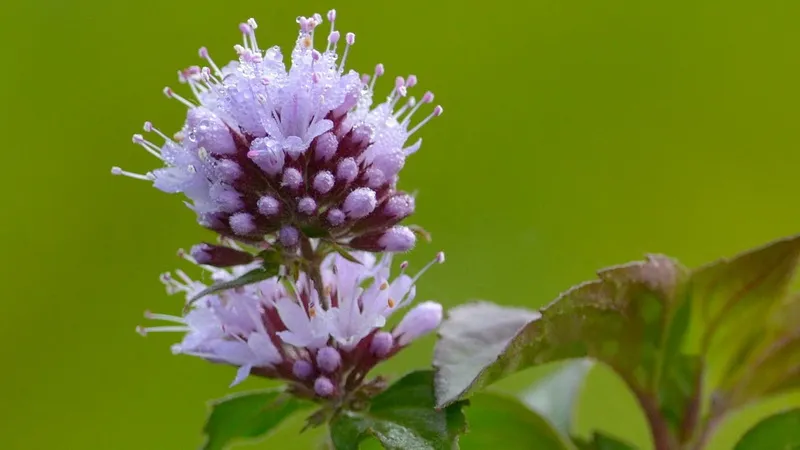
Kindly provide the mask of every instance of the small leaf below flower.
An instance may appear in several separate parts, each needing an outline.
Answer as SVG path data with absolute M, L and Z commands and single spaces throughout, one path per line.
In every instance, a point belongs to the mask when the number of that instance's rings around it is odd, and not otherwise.
M 240 439 L 250 439 L 262 437 L 274 429 L 295 412 L 309 405 L 284 393 L 283 389 L 271 389 L 235 394 L 215 401 L 211 404 L 212 410 L 208 418 L 204 429 L 207 439 L 201 450 L 221 450 Z
M 341 245 L 335 242 L 331 241 L 323 241 L 332 249 L 348 261 L 361 265 L 364 264 L 349 252 Z
M 370 437 L 377 439 L 385 449 L 394 450 L 414 449 L 419 450 L 452 450 L 457 442 L 458 436 L 466 431 L 466 420 L 461 410 L 463 403 L 456 403 L 444 409 L 435 409 L 432 371 L 418 371 L 407 375 L 373 398 L 367 410 L 363 411 L 344 411 L 331 421 L 331 439 L 336 450 L 358 450 L 360 442 Z
M 202 291 L 196 295 L 187 303 L 186 308 L 203 297 L 222 291 L 230 289 L 244 286 L 273 277 L 279 274 L 279 265 L 270 265 L 252 270 L 248 272 L 236 279 L 215 284 Z

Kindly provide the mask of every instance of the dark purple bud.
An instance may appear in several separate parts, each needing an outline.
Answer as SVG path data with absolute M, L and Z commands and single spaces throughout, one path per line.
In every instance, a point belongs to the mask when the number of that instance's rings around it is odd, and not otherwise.
M 196 260 L 198 264 L 208 265 L 216 267 L 229 267 L 239 265 L 247 264 L 253 261 L 254 257 L 249 253 L 224 246 L 216 245 L 205 243 L 201 243 L 192 247 L 190 254 Z

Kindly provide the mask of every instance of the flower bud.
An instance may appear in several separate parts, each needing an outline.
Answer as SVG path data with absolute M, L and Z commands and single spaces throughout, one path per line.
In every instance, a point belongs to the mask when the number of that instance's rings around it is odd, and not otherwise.
M 281 228 L 279 232 L 279 239 L 281 244 L 286 247 L 292 247 L 298 244 L 299 240 L 299 233 L 297 229 L 288 225 Z
M 387 74 L 381 63 L 369 74 L 346 69 L 347 57 L 356 35 L 331 29 L 325 48 L 315 48 L 313 33 L 324 17 L 318 14 L 298 19 L 301 30 L 291 54 L 302 55 L 284 66 L 281 48 L 272 45 L 265 50 L 256 45 L 256 22 L 252 19 L 238 25 L 245 41 L 235 47 L 237 53 L 232 64 L 216 64 L 204 46 L 198 53 L 207 64 L 189 67 L 179 72 L 179 80 L 188 86 L 180 92 L 166 87 L 163 94 L 189 108 L 182 129 L 174 134 L 163 132 L 146 121 L 143 129 L 153 137 L 134 133 L 132 140 L 164 165 L 140 174 L 113 167 L 112 174 L 152 183 L 158 190 L 185 195 L 200 224 L 225 237 L 260 248 L 281 246 L 297 253 L 305 239 L 333 239 L 338 244 L 352 244 L 352 250 L 401 252 L 412 248 L 416 239 L 409 229 L 393 227 L 415 210 L 411 197 L 398 191 L 399 175 L 410 156 L 419 150 L 422 141 L 418 131 L 444 110 L 432 104 L 434 97 L 429 91 L 420 97 L 410 91 L 420 84 L 414 75 L 394 77 L 394 87 L 388 96 L 376 95 L 378 79 Z M 296 237 L 280 230 L 294 230 Z
M 328 132 L 318 137 L 315 146 L 315 156 L 317 160 L 329 161 L 335 154 L 339 144 L 334 134 L 329 132 Z
M 231 216 L 229 220 L 229 224 L 233 232 L 238 235 L 244 236 L 252 234 L 256 231 L 257 228 L 253 217 L 251 214 L 242 212 L 243 213 L 237 213 Z
M 373 337 L 372 341 L 370 345 L 370 350 L 372 354 L 380 358 L 387 356 L 391 351 L 393 347 L 394 343 L 394 339 L 391 333 L 385 332 L 377 332 Z
M 314 370 L 313 365 L 309 362 L 305 360 L 300 359 L 295 361 L 292 367 L 292 372 L 294 376 L 301 380 L 307 379 L 313 374 Z
M 331 380 L 326 377 L 322 376 L 315 380 L 314 385 L 314 389 L 315 393 L 321 397 L 330 397 L 335 392 L 335 387 L 331 381 Z
M 280 210 L 280 202 L 273 197 L 269 195 L 265 195 L 260 198 L 257 202 L 257 207 L 260 214 L 266 217 L 274 216 L 278 214 Z
M 189 142 L 193 142 L 198 148 L 204 148 L 209 152 L 213 154 L 230 154 L 236 152 L 236 146 L 228 126 L 216 115 L 211 111 L 203 107 L 197 107 L 188 110 L 186 123 Z
M 364 218 L 371 213 L 375 208 L 377 203 L 375 190 L 367 188 L 359 188 L 352 191 L 346 198 L 343 205 L 344 212 L 351 218 L 356 219 Z
M 228 267 L 250 263 L 255 258 L 249 253 L 224 246 L 216 245 L 205 243 L 201 243 L 192 247 L 190 254 L 196 260 L 198 264 L 208 265 L 216 267 Z
M 285 155 L 283 150 L 277 142 L 268 138 L 258 138 L 253 141 L 250 146 L 250 150 L 246 155 L 267 174 L 271 176 L 275 176 L 283 170 L 285 159 Z
M 402 252 L 410 250 L 414 245 L 416 241 L 416 237 L 412 231 L 407 227 L 403 226 L 396 226 L 388 230 L 366 234 L 355 238 L 348 244 L 351 248 L 368 251 L 379 252 L 385 251 L 390 252 Z
M 436 329 L 442 321 L 443 313 L 443 309 L 441 305 L 431 301 L 421 303 L 408 312 L 393 331 L 393 336 L 397 341 L 397 345 L 402 346 L 408 345 L 412 341 L 417 338 L 427 334 Z
M 317 366 L 323 371 L 329 373 L 335 372 L 339 367 L 341 363 L 341 356 L 337 350 L 331 347 L 324 347 L 319 349 L 316 356 Z
M 415 207 L 415 202 L 413 197 L 407 194 L 401 193 L 393 196 L 386 201 L 382 209 L 383 214 L 395 220 L 400 220 L 411 215 L 414 211 Z

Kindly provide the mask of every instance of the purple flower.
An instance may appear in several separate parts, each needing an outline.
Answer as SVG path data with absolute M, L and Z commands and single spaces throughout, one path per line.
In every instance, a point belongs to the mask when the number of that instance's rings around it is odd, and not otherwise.
M 189 109 L 183 129 L 170 138 L 147 122 L 144 130 L 158 135 L 158 145 L 138 134 L 132 139 L 165 165 L 142 176 L 114 167 L 112 173 L 152 181 L 156 188 L 169 193 L 184 193 L 201 224 L 225 236 L 250 244 L 286 244 L 285 229 L 293 229 L 310 236 L 328 239 L 357 250 L 402 252 L 414 246 L 415 235 L 397 224 L 414 212 L 414 199 L 396 188 L 399 173 L 407 157 L 419 149 L 421 138 L 408 143 L 422 126 L 443 111 L 438 105 L 424 118 L 416 117 L 419 109 L 433 102 L 433 93 L 425 93 L 417 100 L 407 94 L 417 83 L 416 76 L 397 77 L 385 100 L 375 104 L 376 81 L 385 73 L 380 63 L 369 76 L 344 68 L 356 35 L 335 30 L 335 10 L 327 14 L 330 26 L 321 48 L 315 48 L 314 42 L 322 16 L 298 17 L 300 31 L 287 68 L 279 47 L 260 48 L 255 36 L 256 22 L 252 19 L 240 25 L 244 44 L 234 46 L 239 59 L 219 67 L 203 47 L 199 53 L 207 66 L 192 66 L 178 73 L 181 82 L 187 84 L 193 98 L 187 99 L 167 87 L 163 92 Z
M 239 383 L 251 374 L 283 379 L 302 385 L 320 397 L 331 397 L 357 386 L 372 367 L 405 347 L 414 339 L 435 329 L 441 320 L 442 306 L 433 302 L 425 302 L 410 310 L 393 330 L 382 331 L 389 316 L 412 302 L 415 296 L 417 280 L 431 265 L 445 261 L 442 252 L 413 277 L 405 274 L 406 264 L 401 265 L 402 273 L 392 279 L 390 275 L 391 253 L 379 259 L 367 252 L 353 252 L 360 263 L 352 262 L 337 254 L 327 255 L 321 266 L 321 286 L 316 286 L 306 273 L 301 272 L 295 280 L 276 277 L 252 284 L 208 295 L 191 304 L 187 313 L 182 316 L 146 313 L 146 318 L 167 321 L 172 325 L 138 328 L 141 334 L 156 332 L 182 332 L 184 336 L 181 342 L 173 346 L 173 353 L 191 355 L 240 367 L 233 383 Z M 188 301 L 208 286 L 178 271 L 177 278 L 167 275 L 161 276 L 170 293 L 184 292 Z M 229 281 L 257 267 L 257 262 L 225 269 L 202 265 L 210 273 L 213 281 Z M 229 256 L 218 249 L 203 247 L 191 253 L 203 255 L 212 251 Z M 195 262 L 191 255 L 182 254 L 187 260 Z

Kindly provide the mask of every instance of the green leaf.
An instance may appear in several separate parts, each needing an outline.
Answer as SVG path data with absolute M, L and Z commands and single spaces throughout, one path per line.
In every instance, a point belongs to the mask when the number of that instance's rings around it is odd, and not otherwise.
M 522 394 L 522 400 L 530 408 L 548 419 L 556 429 L 564 435 L 569 436 L 571 432 L 574 409 L 586 377 L 594 365 L 594 361 L 587 359 L 582 359 L 567 362 Z
M 235 394 L 211 403 L 212 410 L 203 429 L 207 439 L 202 448 L 204 450 L 220 450 L 240 439 L 251 439 L 264 436 L 274 429 L 295 412 L 309 405 L 288 395 L 281 389 L 272 389 Z
M 748 367 L 745 363 L 765 340 L 765 325 L 769 326 L 770 318 L 786 299 L 800 260 L 800 237 L 791 237 L 767 245 L 732 258 L 711 263 L 693 272 L 691 295 L 693 299 L 692 324 L 692 341 L 689 345 L 698 351 L 705 360 L 706 381 L 709 386 L 726 391 L 731 390 L 738 381 L 740 369 Z
M 369 437 L 374 437 L 388 450 L 450 450 L 456 447 L 458 436 L 466 431 L 466 419 L 461 411 L 462 403 L 456 403 L 444 409 L 435 409 L 432 371 L 419 371 L 407 375 L 373 398 L 367 409 L 363 411 L 343 411 L 331 421 L 331 439 L 336 450 L 357 450 L 360 442 Z
M 343 247 L 335 242 L 328 242 L 334 250 L 340 255 L 348 261 L 361 265 L 363 263 L 356 258 Z
M 222 291 L 247 285 L 273 277 L 279 274 L 279 265 L 270 265 L 252 270 L 233 280 L 223 282 L 215 284 L 202 291 L 196 295 L 187 303 L 187 307 L 205 296 Z
M 748 431 L 736 445 L 735 450 L 795 450 L 800 449 L 800 409 L 794 409 L 774 415 L 764 420 Z
M 329 231 L 322 227 L 314 225 L 309 226 L 301 227 L 301 231 L 306 237 L 313 238 L 321 238 L 329 236 Z
M 465 450 L 482 450 L 492 448 L 507 450 L 521 450 L 525 449 L 548 450 L 563 450 L 574 449 L 573 445 L 552 426 L 549 421 L 529 409 L 517 399 L 493 393 L 482 392 L 475 395 L 470 399 L 470 407 L 467 411 L 470 427 L 469 432 L 460 439 L 460 449 Z
M 599 432 L 595 432 L 592 437 L 592 441 L 587 441 L 580 439 L 574 439 L 575 443 L 580 450 L 635 450 L 635 447 L 622 441 Z
M 263 266 L 272 266 L 281 264 L 283 260 L 283 256 L 280 251 L 274 248 L 269 248 L 271 249 L 263 250 L 256 255 L 263 261 Z
M 668 342 L 673 320 L 685 299 L 685 286 L 686 274 L 683 268 L 667 257 L 652 255 L 648 260 L 614 267 L 599 272 L 599 280 L 581 284 L 564 293 L 555 301 L 541 311 L 541 318 L 532 321 L 519 330 L 502 350 L 491 357 L 492 362 L 479 369 L 479 374 L 465 383 L 463 376 L 451 378 L 449 374 L 459 369 L 446 367 L 449 362 L 440 357 L 437 366 L 441 372 L 441 384 L 454 384 L 439 400 L 443 404 L 459 399 L 510 374 L 532 366 L 560 360 L 589 357 L 606 362 L 639 394 L 657 391 L 655 383 L 668 373 L 664 369 L 664 343 Z M 444 355 L 449 348 L 461 348 L 462 353 L 468 353 L 468 344 L 453 341 L 460 336 L 442 334 L 437 350 Z M 479 314 L 471 319 L 479 323 L 483 319 Z M 455 327 L 457 323 L 445 323 L 444 328 Z M 458 322 L 469 322 L 463 316 Z M 475 364 L 483 364 L 485 357 Z
M 441 326 L 439 332 L 440 338 L 436 345 L 433 365 L 436 369 L 436 391 L 437 403 L 441 406 L 457 400 L 479 374 L 484 367 L 494 362 L 516 332 L 526 324 L 540 317 L 539 312 L 522 309 L 504 307 L 486 302 L 475 302 L 450 309 L 448 318 Z
M 800 295 L 796 294 L 786 298 L 783 304 L 775 310 L 772 319 L 766 324 L 768 328 L 760 343 L 754 347 L 746 359 L 747 363 L 740 365 L 726 377 L 729 387 L 722 393 L 730 406 L 742 405 L 756 399 L 800 387 L 800 324 Z M 751 370 L 754 366 L 758 370 Z

